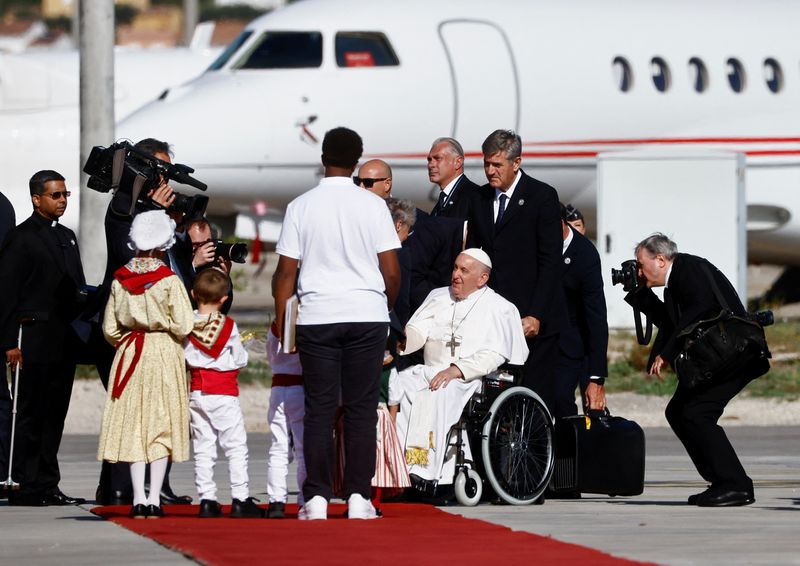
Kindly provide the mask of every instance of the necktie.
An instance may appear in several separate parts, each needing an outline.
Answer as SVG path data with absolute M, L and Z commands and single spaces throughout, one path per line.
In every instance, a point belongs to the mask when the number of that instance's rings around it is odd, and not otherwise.
M 438 215 L 442 210 L 444 206 L 447 196 L 444 191 L 440 191 L 437 202 L 435 206 L 433 211 L 433 215 Z
M 506 208 L 506 201 L 508 200 L 508 196 L 502 193 L 499 197 L 499 207 L 497 216 L 495 224 L 496 226 L 500 223 Z

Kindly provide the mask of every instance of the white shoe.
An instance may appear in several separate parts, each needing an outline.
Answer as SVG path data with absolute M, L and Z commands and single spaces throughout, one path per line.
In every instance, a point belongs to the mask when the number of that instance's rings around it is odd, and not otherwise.
M 348 519 L 360 519 L 364 520 L 375 519 L 379 517 L 374 507 L 370 501 L 366 499 L 358 493 L 353 493 L 348 499 Z
M 298 515 L 298 519 L 303 520 L 327 520 L 327 510 L 328 502 L 321 496 L 314 496 L 299 509 Z

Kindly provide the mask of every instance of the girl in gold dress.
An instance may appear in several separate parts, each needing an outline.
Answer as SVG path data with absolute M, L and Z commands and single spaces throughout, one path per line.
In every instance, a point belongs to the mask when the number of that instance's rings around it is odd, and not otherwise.
M 186 461 L 189 456 L 189 426 L 187 390 L 183 340 L 192 330 L 194 319 L 191 305 L 182 281 L 160 260 L 175 240 L 173 222 L 163 210 L 140 213 L 134 218 L 129 237 L 138 254 L 132 260 L 116 272 L 103 322 L 104 336 L 117 350 L 111 371 L 111 380 L 104 412 L 97 459 L 113 462 L 129 462 L 134 494 L 131 516 L 137 518 L 157 518 L 163 516 L 159 496 L 168 461 Z M 150 463 L 150 496 L 145 495 L 145 467 Z

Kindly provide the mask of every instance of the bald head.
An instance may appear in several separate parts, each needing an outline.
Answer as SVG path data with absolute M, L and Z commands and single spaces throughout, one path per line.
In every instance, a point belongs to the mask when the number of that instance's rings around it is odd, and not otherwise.
M 392 173 L 390 165 L 381 159 L 374 159 L 366 162 L 359 168 L 357 177 L 360 179 L 360 186 L 369 190 L 381 198 L 385 199 L 391 196 L 392 178 Z

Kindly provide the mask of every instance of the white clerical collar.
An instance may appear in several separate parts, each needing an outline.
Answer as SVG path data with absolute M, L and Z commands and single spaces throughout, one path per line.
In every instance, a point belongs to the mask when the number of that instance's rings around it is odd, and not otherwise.
M 457 176 L 443 188 L 441 189 L 443 193 L 447 196 L 449 196 L 451 192 L 452 191 L 459 180 L 463 175 L 464 174 L 460 174 Z
M 515 179 L 509 189 L 504 192 L 497 188 L 495 190 L 495 201 L 499 203 L 499 198 L 501 194 L 505 194 L 508 198 L 508 202 L 510 202 L 514 191 L 518 183 L 521 178 L 521 170 L 518 170 Z
M 669 267 L 665 278 L 665 288 L 669 287 L 668 286 L 669 278 L 671 274 L 672 268 L 674 264 L 673 262 Z
M 52 220 L 51 223 L 51 227 L 55 228 L 58 225 L 58 221 L 56 220 Z
M 572 228 L 569 228 L 567 238 L 563 240 L 562 256 L 565 254 L 574 237 L 574 234 Z

